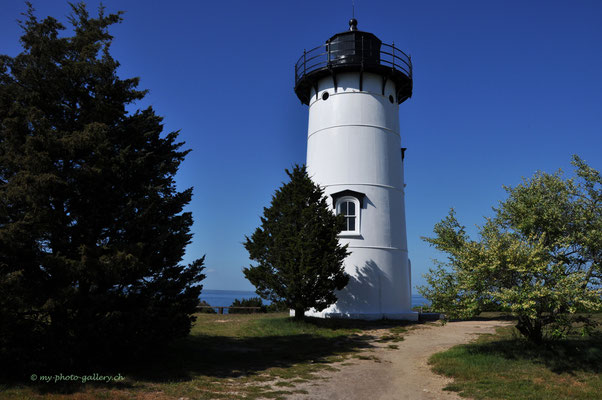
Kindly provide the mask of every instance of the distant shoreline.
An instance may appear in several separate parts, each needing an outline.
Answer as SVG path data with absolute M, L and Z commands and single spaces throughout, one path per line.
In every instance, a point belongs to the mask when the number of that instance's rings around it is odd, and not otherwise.
M 200 300 L 207 302 L 210 305 L 216 307 L 229 307 L 235 299 L 247 299 L 255 297 L 259 297 L 254 291 L 238 290 L 210 289 L 203 289 L 200 296 Z M 418 294 L 412 294 L 411 299 L 412 307 L 420 306 L 429 303 L 425 298 Z M 263 303 L 267 305 L 272 302 L 263 299 Z

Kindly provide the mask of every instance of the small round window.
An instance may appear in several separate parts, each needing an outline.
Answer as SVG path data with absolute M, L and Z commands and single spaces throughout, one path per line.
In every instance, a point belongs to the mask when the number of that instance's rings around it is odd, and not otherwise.
M 322 96 L 322 100 L 327 100 L 329 98 L 329 94 L 326 90 L 325 92 L 323 92 Z
M 394 103 L 394 97 L 391 95 L 389 95 L 389 101 L 392 103 Z

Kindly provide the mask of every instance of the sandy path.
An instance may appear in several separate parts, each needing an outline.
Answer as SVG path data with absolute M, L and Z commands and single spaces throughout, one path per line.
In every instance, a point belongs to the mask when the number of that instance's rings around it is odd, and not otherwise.
M 454 392 L 441 391 L 451 380 L 432 373 L 427 363 L 428 358 L 433 354 L 449 348 L 455 345 L 469 342 L 478 334 L 494 332 L 496 327 L 511 324 L 503 321 L 464 321 L 449 323 L 443 326 L 438 323 L 418 326 L 404 335 L 405 340 L 397 343 L 399 349 L 386 348 L 390 343 L 372 343 L 376 347 L 365 355 L 376 356 L 381 362 L 353 359 L 352 365 L 334 365 L 339 371 L 323 373 L 327 379 L 299 385 L 294 389 L 305 389 L 309 394 L 295 395 L 289 399 L 316 400 L 324 399 L 331 400 L 341 399 L 350 400 L 384 400 L 461 399 Z

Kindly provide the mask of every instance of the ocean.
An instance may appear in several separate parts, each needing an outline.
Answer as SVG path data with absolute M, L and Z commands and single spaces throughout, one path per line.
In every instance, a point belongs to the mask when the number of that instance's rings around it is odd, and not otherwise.
M 235 299 L 246 299 L 256 297 L 260 297 L 253 291 L 218 290 L 203 290 L 201 294 L 200 299 L 207 302 L 210 305 L 216 307 L 226 307 L 231 305 Z M 412 307 L 430 304 L 424 297 L 413 293 L 411 301 Z M 270 302 L 262 299 L 264 304 L 270 304 Z M 224 310 L 225 313 L 228 310 Z

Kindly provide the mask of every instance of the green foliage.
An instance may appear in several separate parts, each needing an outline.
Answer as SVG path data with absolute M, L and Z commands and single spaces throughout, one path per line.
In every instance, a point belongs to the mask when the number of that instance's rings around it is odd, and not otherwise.
M 266 308 L 268 313 L 269 312 L 288 312 L 289 308 L 285 302 L 281 301 L 272 301 Z
M 229 309 L 228 312 L 230 314 L 247 314 L 259 312 L 267 312 L 267 307 L 263 304 L 262 299 L 258 297 L 253 297 L 255 298 L 243 299 L 242 300 L 236 299 L 234 300 L 230 307 L 259 307 L 259 310 L 247 309 Z
M 243 270 L 246 277 L 256 288 L 261 297 L 277 302 L 284 302 L 289 308 L 294 309 L 296 318 L 303 318 L 305 311 L 312 307 L 320 311 L 337 301 L 334 290 L 340 290 L 348 284 L 349 276 L 344 272 L 343 261 L 348 254 L 346 245 L 341 247 L 337 237 L 344 227 L 342 216 L 335 216 L 326 202 L 322 189 L 311 180 L 306 171 L 305 167 L 295 166 L 292 171 L 285 170 L 291 180 L 277 190 L 273 197 L 269 208 L 265 208 L 261 223 L 251 237 L 246 237 L 245 246 L 252 260 L 256 261 L 258 265 L 248 267 Z
M 120 13 L 106 15 L 101 7 L 97 18 L 90 17 L 84 4 L 72 4 L 72 36 L 61 36 L 64 26 L 53 17 L 37 20 L 31 4 L 21 25 L 23 51 L 15 57 L 0 55 L 0 294 L 0 359 L 15 373 L 27 365 L 45 367 L 50 363 L 65 363 L 62 367 L 96 362 L 112 355 L 128 355 L 188 334 L 201 288 L 203 258 L 187 266 L 179 264 L 190 241 L 191 213 L 181 211 L 191 198 L 192 189 L 177 192 L 173 177 L 187 153 L 177 141 L 178 132 L 163 134 L 162 118 L 149 108 L 129 114 L 125 107 L 144 98 L 146 91 L 137 90 L 139 78 L 121 79 L 117 76 L 118 62 L 111 57 L 109 50 L 112 38 L 108 31 L 110 26 L 121 21 Z
M 203 300 L 199 302 L 199 306 L 205 307 L 199 310 L 200 313 L 211 314 L 217 314 L 217 311 L 213 308 L 208 308 L 212 306 L 211 305 L 205 301 Z
M 31 383 L 27 374 L 28 382 L 14 385 L 0 385 L 2 399 L 130 399 L 154 397 L 171 398 L 240 400 L 259 399 L 279 399 L 292 396 L 301 391 L 292 388 L 286 392 L 275 393 L 276 382 L 284 382 L 287 386 L 321 379 L 325 370 L 332 370 L 332 363 L 344 361 L 353 354 L 371 348 L 372 334 L 360 335 L 361 331 L 344 325 L 362 322 L 356 320 L 332 321 L 327 325 L 323 319 L 316 321 L 295 321 L 286 314 L 242 314 L 232 315 L 199 314 L 189 335 L 173 342 L 165 349 L 149 349 L 146 357 L 119 366 L 119 373 L 125 377 L 125 381 L 99 384 L 89 381 L 84 384 L 69 382 L 62 386 L 58 384 Z M 373 322 L 364 329 L 383 329 L 382 323 Z M 115 372 L 115 365 L 107 367 L 107 375 Z
M 511 313 L 518 318 L 517 330 L 533 341 L 538 342 L 547 337 L 565 337 L 571 330 L 574 322 L 587 322 L 589 318 L 575 313 L 598 311 L 602 305 L 602 179 L 599 173 L 575 155 L 572 162 L 576 169 L 576 178 L 563 179 L 561 171 L 554 174 L 539 173 L 514 188 L 506 187 L 508 198 L 495 209 L 496 215 L 479 228 L 480 240 L 471 240 L 456 218 L 453 209 L 448 216 L 434 227 L 435 237 L 423 239 L 448 255 L 448 263 L 439 263 L 425 276 L 429 285 L 420 288 L 420 292 L 432 302 L 433 309 L 445 312 L 449 318 L 467 318 L 489 309 L 500 309 Z

